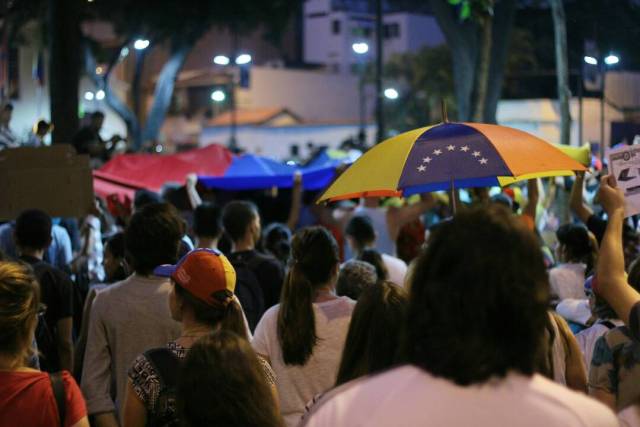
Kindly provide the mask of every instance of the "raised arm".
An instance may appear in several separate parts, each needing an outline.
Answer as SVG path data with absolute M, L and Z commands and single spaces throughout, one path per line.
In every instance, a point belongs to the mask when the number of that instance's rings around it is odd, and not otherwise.
M 202 200 L 198 192 L 196 187 L 197 181 L 197 174 L 189 174 L 186 178 L 185 186 L 191 207 L 193 210 L 201 204 L 202 204 Z
M 602 178 L 598 197 L 609 218 L 605 233 L 601 243 L 597 266 L 597 275 L 596 292 L 608 302 L 622 320 L 633 329 L 634 325 L 629 325 L 629 320 L 631 308 L 640 301 L 640 294 L 630 286 L 627 282 L 624 266 L 624 258 L 622 236 L 622 232 L 624 220 L 624 196 L 622 190 L 617 188 L 613 176 L 608 175 Z
M 527 203 L 523 210 L 523 215 L 526 215 L 533 219 L 534 224 L 536 220 L 536 214 L 539 197 L 538 178 L 528 180 L 527 184 L 528 194 L 528 198 Z
M 576 176 L 575 181 L 572 187 L 570 197 L 570 207 L 572 211 L 582 222 L 586 224 L 588 219 L 594 212 L 584 203 L 583 197 L 584 177 L 584 172 L 576 172 Z
M 302 201 L 302 175 L 300 171 L 296 171 L 294 174 L 294 178 L 292 190 L 292 197 L 290 209 L 289 214 L 287 221 L 287 225 L 291 231 L 295 231 L 296 226 L 299 220 L 300 213 Z
M 435 205 L 435 201 L 433 195 L 430 193 L 421 194 L 421 200 L 413 204 L 404 206 L 398 208 L 394 207 L 389 207 L 387 213 L 387 221 L 389 229 L 389 233 L 392 239 L 396 239 L 401 228 L 406 224 L 418 219 L 422 214 Z

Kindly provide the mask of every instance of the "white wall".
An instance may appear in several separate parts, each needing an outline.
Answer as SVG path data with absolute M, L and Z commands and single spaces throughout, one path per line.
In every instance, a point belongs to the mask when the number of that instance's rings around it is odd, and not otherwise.
M 21 139 L 25 139 L 37 121 L 42 119 L 50 121 L 49 89 L 49 76 L 46 72 L 45 84 L 42 88 L 32 79 L 32 67 L 37 54 L 36 50 L 27 46 L 21 46 L 19 50 L 19 98 L 9 101 L 15 106 L 10 127 Z M 105 122 L 102 132 L 102 137 L 107 138 L 116 133 L 122 136 L 126 136 L 126 127 L 123 121 L 105 105 L 103 101 L 87 102 L 83 96 L 86 91 L 93 91 L 97 90 L 89 80 L 85 78 L 81 81 L 79 96 L 80 108 L 85 111 L 92 111 L 100 108 L 105 114 Z M 45 69 L 47 69 L 47 62 L 45 57 Z

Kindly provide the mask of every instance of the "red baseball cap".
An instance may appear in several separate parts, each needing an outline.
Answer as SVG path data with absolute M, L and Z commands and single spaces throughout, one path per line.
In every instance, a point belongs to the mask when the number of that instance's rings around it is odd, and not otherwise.
M 194 296 L 210 305 L 218 305 L 221 301 L 215 297 L 216 292 L 225 291 L 234 292 L 236 283 L 236 272 L 227 258 L 219 250 L 205 249 L 195 249 L 186 254 L 174 265 L 162 265 L 154 269 L 154 275 L 172 278 L 176 283 Z

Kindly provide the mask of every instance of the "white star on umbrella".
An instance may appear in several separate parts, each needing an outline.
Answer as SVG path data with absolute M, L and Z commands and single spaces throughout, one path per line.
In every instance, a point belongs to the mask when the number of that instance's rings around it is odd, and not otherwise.
M 465 145 L 466 146 L 462 146 L 460 149 L 461 151 L 466 152 L 469 150 L 469 147 Z
M 442 150 L 438 149 L 434 150 L 433 153 L 434 155 L 438 155 L 442 154 Z
M 420 165 L 417 169 L 419 172 L 423 172 L 426 171 L 426 167 L 424 165 Z
M 432 161 L 431 157 L 426 156 L 428 157 L 423 158 L 423 163 L 430 163 Z
M 453 145 L 449 145 L 448 147 L 447 145 L 447 150 L 449 151 L 453 151 L 455 150 L 455 146 Z
M 478 151 L 475 151 L 471 154 L 475 157 L 478 157 L 482 154 Z
M 479 160 L 480 163 L 484 165 L 485 164 L 489 161 L 487 160 L 489 159 L 483 158 Z

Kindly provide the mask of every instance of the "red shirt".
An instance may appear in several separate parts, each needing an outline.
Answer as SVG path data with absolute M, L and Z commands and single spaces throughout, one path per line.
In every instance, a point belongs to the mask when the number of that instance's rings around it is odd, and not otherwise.
M 49 378 L 47 373 L 29 371 L 19 372 L 12 372 L 0 371 L 0 427 L 13 427 L 17 425 L 35 427 L 59 427 L 59 418 L 54 395 Z M 69 427 L 80 421 L 87 413 L 84 399 L 77 384 L 68 372 L 64 371 L 62 376 L 65 389 L 66 410 L 64 427 Z

